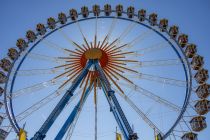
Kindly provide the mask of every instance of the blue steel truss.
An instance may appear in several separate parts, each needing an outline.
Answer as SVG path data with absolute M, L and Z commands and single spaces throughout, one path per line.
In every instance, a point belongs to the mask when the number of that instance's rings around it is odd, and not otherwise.
M 79 112 L 80 108 L 81 109 L 85 102 L 91 90 L 92 90 L 93 84 L 91 84 L 87 89 L 85 92 L 83 99 L 78 102 L 77 105 L 76 105 L 71 113 L 62 127 L 58 133 L 54 140 L 61 140 L 65 134 L 68 129 L 71 125 Z
M 101 83 L 103 91 L 104 91 L 105 95 L 110 106 L 111 111 L 113 114 L 122 132 L 125 139 L 126 140 L 137 140 L 138 138 L 137 134 L 133 132 L 129 123 L 112 89 L 111 88 L 110 84 L 97 60 L 89 60 L 85 67 L 75 81 L 67 91 L 53 110 L 47 119 L 36 134 L 34 136 L 31 140 L 42 140 L 45 138 L 46 134 L 64 108 L 66 104 L 70 99 L 73 95 L 74 92 L 83 79 L 87 74 L 91 66 L 94 65 L 95 70 L 98 71 L 99 75 L 99 79 Z M 71 113 L 65 122 L 55 138 L 55 140 L 61 140 L 65 134 L 66 132 L 73 122 L 82 106 L 87 98 L 91 90 L 93 85 L 91 84 L 85 92 L 83 99 L 84 100 L 80 100 Z
M 76 79 L 71 86 L 66 92 L 59 102 L 48 117 L 47 119 L 36 134 L 34 136 L 31 140 L 43 140 L 45 137 L 47 132 L 50 128 L 59 115 L 62 111 L 67 103 L 73 95 L 74 92 L 78 86 L 81 82 L 83 78 L 87 75 L 88 72 L 90 67 L 92 66 L 93 62 L 93 60 L 89 60 L 85 67 L 80 74 Z
M 105 88 L 104 83 L 103 84 L 101 80 L 101 82 L 102 88 L 108 102 L 110 106 L 110 110 L 113 114 L 116 121 L 125 139 L 128 140 L 129 139 L 128 135 L 130 134 L 128 134 L 124 125 L 122 122 L 122 120 L 120 118 L 119 114 L 118 114 L 114 105 L 112 101 L 111 103 L 111 100 L 110 95 L 109 97 Z
M 106 96 L 111 108 L 111 112 L 112 111 L 117 122 L 122 132 L 125 139 L 128 140 L 137 140 L 138 138 L 137 134 L 133 132 L 133 131 L 122 109 L 115 95 L 114 89 L 113 91 L 111 88 L 111 86 L 103 71 L 103 70 L 99 64 L 100 63 L 95 63 L 96 70 L 100 73 L 99 74 L 100 80 L 103 86 L 102 86 L 104 90 Z

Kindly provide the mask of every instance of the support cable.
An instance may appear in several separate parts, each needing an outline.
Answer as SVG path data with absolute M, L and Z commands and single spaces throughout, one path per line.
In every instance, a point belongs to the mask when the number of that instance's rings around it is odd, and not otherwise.
M 42 40 L 43 44 L 44 44 L 48 47 L 56 50 L 65 54 L 69 54 L 69 52 L 65 49 L 57 44 L 53 42 L 48 40 L 46 38 Z
M 51 86 L 53 86 L 61 84 L 63 81 L 59 80 L 60 81 L 56 80 L 48 80 L 50 81 L 46 81 L 41 83 L 37 83 L 33 85 L 26 87 L 23 88 L 16 91 L 12 93 L 12 96 L 8 96 L 8 98 L 12 98 L 13 99 L 26 94 L 31 94 L 35 92 L 37 92 Z
M 147 74 L 141 73 L 136 73 L 132 75 L 127 75 L 128 77 L 133 78 L 143 79 L 156 82 L 159 83 L 170 85 L 175 86 L 182 87 L 186 87 L 186 81 L 176 79 L 163 77 L 154 75 Z
M 97 140 L 97 101 L 96 99 L 95 110 L 95 140 Z M 96 97 L 97 99 L 97 94 Z
M 139 85 L 134 84 L 130 84 L 129 82 L 129 84 L 125 84 L 121 82 L 120 81 L 120 85 L 126 86 L 127 87 L 133 89 L 139 93 L 140 93 L 145 96 L 157 102 L 158 103 L 162 104 L 171 109 L 177 112 L 180 112 L 181 110 L 182 109 L 173 103 L 168 101 L 169 100 L 164 99 L 157 95 L 156 95 L 153 93 L 143 88 L 138 86 Z
M 142 113 L 144 112 L 138 108 L 132 101 L 129 97 L 124 94 L 122 94 L 118 92 L 117 92 L 119 96 L 120 95 L 134 110 L 135 112 L 136 110 L 136 112 L 149 126 L 158 134 L 164 135 L 163 134 L 157 126 L 148 118 L 146 114 Z M 118 90 L 114 90 L 116 91 Z
M 174 66 L 182 64 L 182 61 L 184 61 L 184 60 L 180 61 L 180 59 L 167 59 L 163 60 L 156 60 L 146 61 L 142 61 L 136 62 L 134 66 L 133 67 L 141 68 L 146 67 L 150 67 L 159 66 L 163 67 L 161 66 Z
M 20 70 L 17 72 L 17 76 L 27 76 L 42 75 L 53 74 L 63 72 L 63 70 L 56 68 L 50 68 L 46 69 L 32 69 L 24 70 Z M 11 72 L 14 73 L 14 71 Z
M 32 59 L 39 60 L 41 60 L 51 62 L 62 64 L 65 64 L 65 61 L 61 59 L 57 58 L 59 57 L 54 57 L 41 54 L 35 53 L 32 53 L 28 54 L 28 57 Z

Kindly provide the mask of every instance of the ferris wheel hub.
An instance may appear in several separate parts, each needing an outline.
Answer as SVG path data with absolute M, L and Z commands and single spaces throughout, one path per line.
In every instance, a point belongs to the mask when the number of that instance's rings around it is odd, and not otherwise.
M 92 48 L 88 50 L 85 52 L 85 58 L 88 59 L 99 59 L 97 60 L 101 59 L 102 55 L 102 51 L 98 48 Z

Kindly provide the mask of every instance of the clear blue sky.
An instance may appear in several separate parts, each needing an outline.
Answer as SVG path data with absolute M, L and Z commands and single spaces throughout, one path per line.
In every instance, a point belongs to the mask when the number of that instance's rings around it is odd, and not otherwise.
M 90 7 L 94 4 L 98 4 L 102 6 L 107 3 L 109 3 L 114 6 L 120 3 L 126 7 L 130 5 L 134 6 L 136 9 L 145 8 L 149 13 L 156 12 L 160 17 L 164 17 L 168 19 L 170 25 L 174 24 L 179 25 L 181 32 L 188 34 L 190 42 L 197 44 L 198 48 L 198 54 L 204 56 L 205 64 L 205 68 L 210 70 L 210 62 L 209 47 L 210 41 L 209 37 L 210 29 L 209 25 L 210 19 L 210 0 L 150 0 L 59 0 L 59 2 L 54 0 L 53 1 L 33 0 L 21 0 L 17 1 L 7 0 L 0 0 L 0 14 L 1 20 L 0 25 L 1 29 L 0 36 L 1 40 L 0 51 L 0 58 L 2 58 L 6 55 L 8 48 L 14 47 L 16 42 L 17 38 L 25 36 L 25 32 L 29 29 L 35 29 L 36 24 L 40 22 L 45 23 L 47 18 L 51 16 L 57 17 L 57 13 L 62 12 L 68 13 L 68 9 L 74 8 L 79 10 L 81 6 L 86 5 Z M 199 140 L 208 140 L 209 138 L 210 127 L 209 127 L 200 133 Z M 207 118 L 208 123 L 210 126 L 210 116 L 208 113 Z M 28 127 L 33 127 L 27 122 Z M 84 139 L 82 136 L 80 139 Z M 59 125 L 58 121 L 56 124 Z M 109 131 L 107 135 L 111 132 Z

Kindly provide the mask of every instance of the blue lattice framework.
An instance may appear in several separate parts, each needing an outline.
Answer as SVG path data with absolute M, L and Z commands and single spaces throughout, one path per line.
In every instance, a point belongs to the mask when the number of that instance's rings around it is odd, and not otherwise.
M 95 69 L 99 74 L 99 78 L 102 84 L 103 90 L 106 96 L 110 106 L 112 112 L 122 132 L 125 139 L 128 140 L 137 140 L 138 138 L 137 134 L 133 132 L 133 131 L 121 107 L 114 93 L 115 93 L 111 88 L 110 84 L 105 75 L 102 68 L 101 67 L 98 63 L 98 60 L 89 60 L 85 67 L 75 81 L 67 91 L 53 110 L 39 130 L 31 140 L 42 140 L 45 138 L 46 134 L 56 119 L 60 114 L 64 108 L 66 104 L 74 94 L 73 95 L 74 92 L 88 72 L 90 67 L 95 67 Z M 55 140 L 59 140 L 62 139 L 71 124 L 72 124 L 80 109 L 81 105 L 83 105 L 86 99 L 92 88 L 92 84 L 91 83 L 88 89 L 87 89 L 83 98 L 83 100 L 80 100 L 73 110 L 72 112 L 58 133 L 55 139 Z

